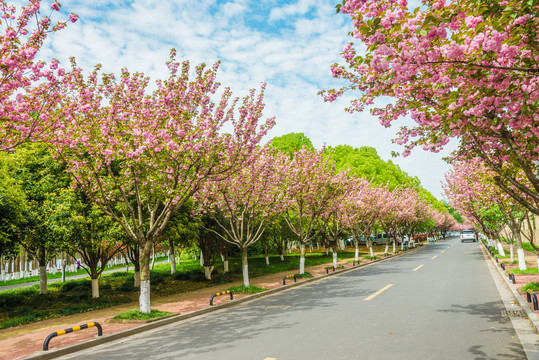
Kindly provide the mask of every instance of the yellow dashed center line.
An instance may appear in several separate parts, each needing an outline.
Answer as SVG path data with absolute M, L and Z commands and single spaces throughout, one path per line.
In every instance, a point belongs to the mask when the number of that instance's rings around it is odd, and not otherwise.
M 414 269 L 412 270 L 414 271 L 416 271 L 425 265 L 423 264 L 421 265 L 420 265 Z
M 444 250 L 442 251 L 440 252 L 443 253 L 446 251 Z
M 369 301 L 375 297 L 388 289 L 394 285 L 392 284 L 388 284 L 383 288 L 379 290 L 373 294 L 364 299 L 365 301 Z
M 437 255 L 433 257 L 430 259 L 434 259 L 437 258 Z

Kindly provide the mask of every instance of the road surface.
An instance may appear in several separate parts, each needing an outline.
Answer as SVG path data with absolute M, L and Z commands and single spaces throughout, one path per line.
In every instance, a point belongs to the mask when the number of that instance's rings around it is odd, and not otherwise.
M 247 360 L 382 359 L 527 359 L 510 320 L 500 315 L 504 307 L 478 243 L 462 243 L 455 238 L 427 245 L 421 250 L 405 256 L 374 264 L 256 300 L 189 320 L 173 324 L 66 356 L 62 359 L 88 358 L 97 359 L 224 359 Z

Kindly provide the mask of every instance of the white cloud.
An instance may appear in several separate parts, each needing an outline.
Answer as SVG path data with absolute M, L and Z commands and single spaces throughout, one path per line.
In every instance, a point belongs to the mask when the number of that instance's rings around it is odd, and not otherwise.
M 390 142 L 398 129 L 384 129 L 368 112 L 350 115 L 344 111 L 350 97 L 333 104 L 325 103 L 316 94 L 319 90 L 346 85 L 331 78 L 330 65 L 340 61 L 339 55 L 345 43 L 353 40 L 346 35 L 352 28 L 348 17 L 334 14 L 335 0 L 302 0 L 283 2 L 275 0 L 267 1 L 251 0 L 153 1 L 141 0 L 120 2 L 115 0 L 63 0 L 62 4 L 65 11 L 78 13 L 81 20 L 56 34 L 51 35 L 41 56 L 47 58 L 55 57 L 68 67 L 68 57 L 75 56 L 80 66 L 89 72 L 96 63 L 102 63 L 105 72 L 118 72 L 123 66 L 132 71 L 143 71 L 153 79 L 166 77 L 165 65 L 170 48 L 175 47 L 178 52 L 178 60 L 190 59 L 192 66 L 200 62 L 210 64 L 219 59 L 222 63 L 217 80 L 231 88 L 236 96 L 243 96 L 251 88 L 258 88 L 262 81 L 268 82 L 265 101 L 267 117 L 276 115 L 277 125 L 269 135 L 276 136 L 291 132 L 304 132 L 316 146 L 346 144 L 356 147 L 374 146 L 382 158 L 389 159 L 392 151 L 403 151 L 400 147 Z M 440 155 L 424 153 L 420 149 L 408 158 L 392 159 L 405 171 L 420 178 L 424 186 L 436 196 L 441 197 L 440 181 L 447 166 L 442 161 Z

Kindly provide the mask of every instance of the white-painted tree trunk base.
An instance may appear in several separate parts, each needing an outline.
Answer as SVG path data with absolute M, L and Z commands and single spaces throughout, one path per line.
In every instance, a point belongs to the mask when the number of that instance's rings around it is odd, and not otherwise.
M 284 255 L 282 254 L 280 254 L 280 260 L 283 261 L 284 261 Z
M 211 274 L 213 270 L 213 265 L 212 267 L 206 266 L 204 266 L 204 269 L 205 277 L 207 280 L 211 280 Z
M 337 268 L 337 252 L 333 252 L 333 264 L 334 268 Z
M 384 253 L 388 253 L 389 247 L 387 244 L 385 247 L 385 249 Z
M 200 255 L 200 266 L 203 266 L 203 262 L 204 258 L 203 260 L 203 254 L 201 250 Z
M 392 248 L 393 246 L 393 253 L 396 253 L 396 242 L 394 239 L 393 244 Z
M 359 250 L 357 247 L 355 250 L 355 261 L 358 262 L 359 258 Z
M 249 287 L 250 286 L 249 282 L 248 265 L 244 265 L 243 268 L 243 282 L 245 287 Z
M 305 270 L 305 259 L 304 257 L 300 257 L 300 268 L 299 272 L 300 274 L 304 274 Z
M 536 256 L 536 260 L 538 269 L 539 269 L 539 256 Z
M 92 297 L 95 298 L 99 298 L 99 286 L 98 279 L 93 279 L 91 280 L 92 292 Z
M 505 257 L 505 252 L 501 243 L 502 242 L 497 242 L 497 245 L 498 251 L 500 255 L 500 256 Z
M 526 270 L 527 268 L 525 260 L 524 250 L 522 249 L 517 249 L 517 254 L 518 258 L 519 268 L 521 270 Z
M 269 265 L 270 264 L 269 260 L 269 256 L 267 256 L 265 257 L 266 263 L 266 265 Z
M 373 258 L 374 256 L 374 255 L 372 246 L 369 247 L 370 257 Z M 387 249 L 386 250 L 387 252 Z
M 150 280 L 140 281 L 139 309 L 139 311 L 143 313 L 150 313 L 151 309 L 150 296 Z

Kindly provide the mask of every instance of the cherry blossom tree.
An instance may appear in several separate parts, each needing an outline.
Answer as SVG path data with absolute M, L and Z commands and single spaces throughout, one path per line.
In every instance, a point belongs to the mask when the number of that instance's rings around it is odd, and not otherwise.
M 62 122 L 47 140 L 56 148 L 60 160 L 66 164 L 78 187 L 100 206 L 101 210 L 121 225 L 126 234 L 139 246 L 141 274 L 140 285 L 140 312 L 150 313 L 150 284 L 149 261 L 153 245 L 159 238 L 171 217 L 208 179 L 228 177 L 251 159 L 253 150 L 274 122 L 273 118 L 260 123 L 263 107 L 263 90 L 258 94 L 253 90 L 241 101 L 237 98 L 233 99 L 229 88 L 224 89 L 217 101 L 213 100 L 220 84 L 216 80 L 218 63 L 208 69 L 203 63 L 197 66 L 191 79 L 189 62 L 178 63 L 175 59 L 175 50 L 167 64 L 170 75 L 167 80 L 156 82 L 156 90 L 148 94 L 149 79 L 141 73 L 131 73 L 124 68 L 119 79 L 112 74 L 99 75 L 100 65 L 86 78 L 73 59 L 71 71 L 62 78 L 62 101 L 53 114 Z
M 330 202 L 337 194 L 328 181 L 328 177 L 335 173 L 334 165 L 331 164 L 329 159 L 324 157 L 323 153 L 324 149 L 317 151 L 313 151 L 303 148 L 295 153 L 289 165 L 287 175 L 284 181 L 284 187 L 285 192 L 283 200 L 284 218 L 291 230 L 295 234 L 300 245 L 300 264 L 299 273 L 303 274 L 305 270 L 305 245 L 318 234 L 317 223 L 319 218 Z
M 491 228 L 498 228 L 500 232 L 506 223 L 511 231 L 510 251 L 512 256 L 513 252 L 512 243 L 514 239 L 517 247 L 517 253 L 519 261 L 519 266 L 522 270 L 526 270 L 521 234 L 521 228 L 525 219 L 526 209 L 512 198 L 511 198 L 496 185 L 493 179 L 495 173 L 488 168 L 480 159 L 471 160 L 458 162 L 454 164 L 454 171 L 449 174 L 450 178 L 447 180 L 450 185 L 457 187 L 459 191 L 464 192 L 468 195 L 468 201 L 477 203 L 476 207 L 478 207 L 477 213 L 482 220 Z M 498 246 L 500 254 L 505 254 L 499 242 Z M 490 224 L 495 221 L 499 224 Z M 455 194 L 449 192 L 454 198 Z M 464 198 L 460 201 L 466 201 Z
M 348 230 L 355 239 L 355 261 L 359 261 L 359 253 L 358 242 L 362 236 L 365 240 L 370 252 L 371 260 L 374 256 L 371 239 L 370 237 L 380 214 L 380 209 L 379 205 L 382 201 L 383 188 L 374 186 L 369 181 L 360 178 L 356 178 L 357 184 L 354 185 L 355 191 L 351 194 L 352 198 L 346 211 L 348 212 Z
M 199 193 L 194 196 L 200 208 L 213 218 L 222 231 L 214 231 L 214 233 L 225 241 L 236 246 L 240 249 L 242 261 L 243 281 L 245 287 L 249 287 L 248 258 L 247 248 L 259 241 L 265 230 L 275 216 L 281 212 L 282 196 L 282 178 L 285 174 L 281 168 L 288 162 L 288 157 L 283 154 L 275 154 L 267 148 L 255 150 L 252 156 L 256 159 L 237 172 L 223 179 L 206 182 Z
M 57 83 L 57 76 L 61 76 L 65 71 L 58 66 L 57 60 L 52 60 L 47 68 L 45 62 L 36 60 L 36 56 L 43 45 L 48 34 L 65 28 L 66 22 L 52 23 L 52 13 L 60 10 L 60 5 L 58 1 L 54 0 L 48 10 L 49 16 L 40 16 L 41 0 L 30 0 L 18 10 L 16 6 L 5 0 L 1 0 L 0 5 L 0 30 L 0 42 L 2 49 L 0 53 L 0 117 L 2 126 L 0 128 L 0 150 L 10 150 L 30 138 L 38 135 L 49 128 L 55 119 L 42 114 L 43 110 L 55 105 L 58 99 L 55 95 Z M 70 14 L 68 19 L 72 22 L 77 22 L 78 16 L 74 14 Z
M 347 80 L 350 86 L 322 93 L 327 101 L 332 101 L 346 92 L 360 92 L 359 98 L 352 101 L 348 112 L 362 111 L 380 97 L 390 97 L 395 100 L 382 108 L 371 110 L 387 128 L 398 118 L 405 118 L 410 124 L 400 128 L 396 142 L 406 146 L 404 154 L 408 155 L 413 147 L 419 146 L 426 150 L 437 152 L 453 138 L 458 138 L 460 145 L 456 155 L 462 158 L 481 157 L 494 173 L 493 181 L 518 202 L 534 213 L 539 214 L 539 67 L 539 38 L 536 33 L 539 26 L 539 5 L 537 1 L 498 0 L 448 1 L 442 0 L 422 1 L 421 8 L 409 11 L 406 0 L 346 0 L 337 10 L 351 16 L 354 26 L 353 37 L 361 41 L 367 48 L 365 53 L 360 53 L 349 43 L 341 54 L 347 65 L 332 65 L 333 77 Z
M 353 194 L 354 192 L 354 179 L 348 178 L 346 172 L 340 172 L 334 175 L 328 174 L 327 180 L 332 189 L 332 196 L 323 210 L 319 218 L 319 227 L 326 240 L 331 244 L 333 257 L 333 265 L 336 269 L 337 265 L 338 248 L 337 243 L 342 237 L 350 220 L 349 217 L 350 213 L 348 209 L 350 202 L 354 200 Z

